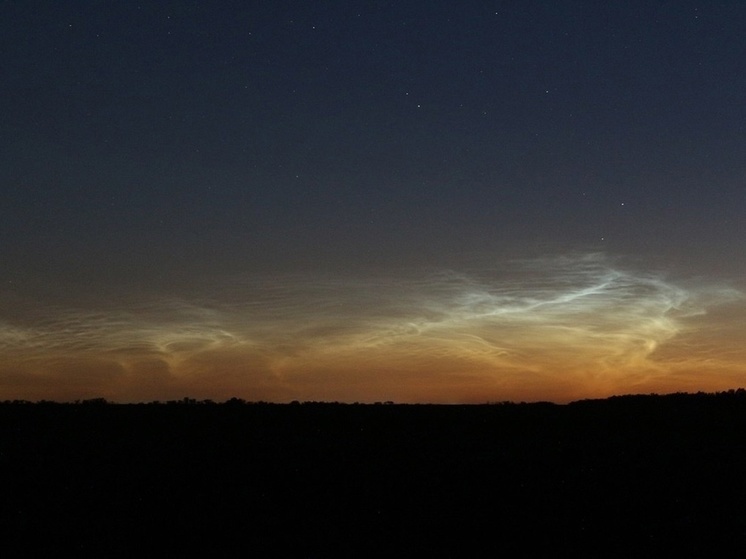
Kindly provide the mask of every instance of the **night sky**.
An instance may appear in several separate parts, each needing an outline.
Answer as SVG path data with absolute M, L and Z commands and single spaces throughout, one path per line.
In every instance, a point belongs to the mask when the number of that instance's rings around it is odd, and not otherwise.
M 317 1 L 116 2 L 112 1 L 0 1 L 0 399 L 67 400 L 101 397 L 120 402 L 179 398 L 421 402 L 556 401 L 630 393 L 718 390 L 746 386 L 746 3 L 734 1 Z

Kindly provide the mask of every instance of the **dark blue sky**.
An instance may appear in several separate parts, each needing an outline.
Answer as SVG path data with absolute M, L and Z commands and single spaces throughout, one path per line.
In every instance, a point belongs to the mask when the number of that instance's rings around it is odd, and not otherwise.
M 395 270 L 497 266 L 519 257 L 593 253 L 633 260 L 645 268 L 739 282 L 746 272 L 744 217 L 746 208 L 746 4 L 730 1 L 559 2 L 351 1 L 305 2 L 108 2 L 0 1 L 0 263 L 6 288 L 23 296 L 69 299 L 89 290 L 118 292 L 189 287 L 208 278 L 238 274 L 386 274 Z

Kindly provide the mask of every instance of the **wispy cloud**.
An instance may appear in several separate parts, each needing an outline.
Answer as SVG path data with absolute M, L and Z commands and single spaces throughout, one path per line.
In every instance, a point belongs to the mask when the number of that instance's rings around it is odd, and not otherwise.
M 737 368 L 743 355 L 733 348 L 728 328 L 715 338 L 708 336 L 708 310 L 726 308 L 743 317 L 739 291 L 700 281 L 674 282 L 657 273 L 622 267 L 600 253 L 519 261 L 467 271 L 442 271 L 362 278 L 292 276 L 237 278 L 213 283 L 208 288 L 166 297 L 140 297 L 119 306 L 110 301 L 74 307 L 37 307 L 24 314 L 15 312 L 0 320 L 0 352 L 6 364 L 0 372 L 0 380 L 17 392 L 27 374 L 31 393 L 40 374 L 50 385 L 81 387 L 84 382 L 114 398 L 156 398 L 187 390 L 213 397 L 239 395 L 276 398 L 488 400 L 500 396 L 562 394 L 572 395 L 626 389 L 672 374 L 684 367 L 706 366 L 720 351 L 719 369 Z M 119 372 L 92 383 L 93 366 Z

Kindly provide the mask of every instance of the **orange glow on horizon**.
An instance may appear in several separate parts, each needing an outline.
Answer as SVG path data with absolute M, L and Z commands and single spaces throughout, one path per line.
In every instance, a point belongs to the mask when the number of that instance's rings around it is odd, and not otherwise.
M 209 297 L 203 293 L 173 297 L 134 298 L 118 306 L 110 302 L 48 309 L 28 302 L 16 308 L 17 319 L 0 324 L 0 398 L 69 400 L 101 396 L 114 401 L 147 401 L 189 397 L 223 400 L 234 396 L 256 401 L 324 400 L 328 401 L 467 402 L 548 400 L 558 402 L 613 394 L 727 389 L 745 384 L 746 352 L 737 341 L 746 311 L 741 293 L 727 286 L 671 282 L 659 275 L 618 269 L 601 254 L 523 261 L 503 274 L 442 272 L 389 278 L 357 279 L 292 277 L 236 280 L 212 286 Z

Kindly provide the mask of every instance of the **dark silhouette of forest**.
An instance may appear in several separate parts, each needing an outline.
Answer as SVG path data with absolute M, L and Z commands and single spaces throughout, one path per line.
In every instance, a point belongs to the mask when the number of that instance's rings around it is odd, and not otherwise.
M 461 557 L 504 554 L 511 556 L 560 551 L 609 556 L 638 556 L 639 552 L 663 554 L 682 544 L 693 554 L 705 554 L 715 545 L 736 549 L 746 542 L 746 391 L 740 389 L 721 393 L 626 396 L 561 404 L 426 405 L 309 403 L 277 404 L 246 402 L 237 398 L 221 403 L 191 399 L 149 404 L 110 404 L 101 398 L 68 404 L 18 401 L 0 403 L 0 520 L 4 550 L 51 554 L 66 549 L 97 556 L 129 556 L 157 551 L 286 557 L 379 556 L 383 553 Z

